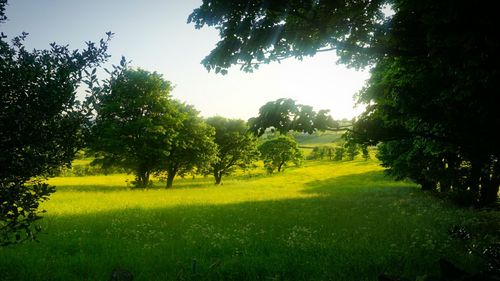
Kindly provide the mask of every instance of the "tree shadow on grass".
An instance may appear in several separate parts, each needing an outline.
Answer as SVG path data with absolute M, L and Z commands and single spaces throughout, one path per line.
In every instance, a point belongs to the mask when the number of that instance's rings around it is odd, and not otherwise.
M 306 198 L 291 198 L 223 204 L 202 204 L 180 205 L 157 208 L 131 208 L 82 214 L 48 216 L 41 221 L 44 231 L 40 238 L 41 243 L 33 243 L 0 249 L 0 280 L 107 280 L 113 268 L 119 266 L 130 270 L 137 280 L 375 280 L 380 273 L 387 273 L 412 279 L 438 271 L 436 260 L 445 257 L 473 273 L 480 263 L 449 239 L 447 232 L 450 226 L 475 217 L 475 212 L 455 209 L 446 209 L 433 203 L 431 198 L 412 194 L 416 189 L 414 185 L 392 181 L 380 172 L 365 172 L 306 183 L 302 192 L 313 196 Z M 102 185 L 80 186 L 74 191 L 101 191 Z M 112 186 L 109 191 L 129 190 L 124 186 Z M 194 188 L 198 182 L 193 182 L 177 188 Z
M 165 189 L 166 182 L 162 180 L 156 179 L 152 179 L 153 185 L 149 187 L 145 188 L 138 188 L 134 187 L 132 183 L 128 181 L 124 180 L 122 184 L 112 184 L 106 183 L 98 184 L 92 183 L 86 184 L 88 183 L 62 184 L 52 184 L 56 186 L 56 191 L 61 192 L 127 192 L 133 190 L 141 190 L 145 191 L 150 190 L 158 190 Z M 193 188 L 197 188 L 206 187 L 214 183 L 208 178 L 198 178 L 194 179 L 186 178 L 175 179 L 173 189 Z
M 133 190 L 157 190 L 166 189 L 166 181 L 162 179 L 158 179 L 152 179 L 153 185 L 147 188 L 136 188 L 129 182 L 123 179 L 123 184 L 115 184 L 111 185 L 108 183 L 99 184 L 91 183 L 89 184 L 85 183 L 65 184 L 52 184 L 56 186 L 56 191 L 61 192 L 121 192 Z M 178 177 L 175 179 L 172 187 L 167 189 L 190 189 L 199 188 L 216 187 L 213 176 L 198 176 L 194 178 L 188 177 Z M 255 172 L 257 173 L 246 173 L 238 175 L 223 177 L 222 185 L 227 184 L 233 184 L 238 181 L 247 181 L 255 180 L 271 176 L 264 173 Z
M 294 198 L 213 205 L 181 205 L 162 208 L 132 208 L 84 214 L 49 216 L 42 221 L 45 230 L 38 243 L 30 243 L 0 250 L 0 271 L 4 280 L 107 280 L 113 268 L 119 266 L 130 270 L 138 280 L 375 280 L 381 272 L 413 278 L 438 270 L 436 260 L 444 256 L 459 264 L 475 265 L 471 257 L 450 243 L 446 231 L 448 226 L 474 214 L 435 208 L 424 212 L 430 198 L 414 197 L 410 203 L 424 207 L 413 209 L 399 203 L 399 199 L 406 199 L 413 186 L 388 181 L 380 172 L 369 172 L 307 183 L 304 192 L 318 194 L 309 198 Z
M 306 183 L 305 193 L 311 193 L 334 196 L 339 192 L 344 193 L 350 196 L 354 193 L 358 193 L 361 195 L 367 195 L 374 192 L 382 192 L 385 190 L 390 192 L 394 192 L 396 188 L 407 191 L 409 188 L 412 192 L 416 186 L 416 185 L 412 183 L 404 181 L 396 181 L 381 171 L 369 171 L 369 172 L 350 174 L 342 176 L 333 177 L 323 180 L 317 180 Z
M 366 222 L 361 212 L 349 213 L 342 205 L 332 206 L 323 198 L 311 198 L 261 202 L 249 202 L 237 204 L 202 206 L 183 206 L 167 209 L 132 209 L 100 213 L 93 215 L 76 215 L 53 218 L 47 221 L 45 234 L 41 238 L 41 243 L 23 245 L 16 250 L 12 248 L 0 252 L 0 269 L 5 280 L 106 280 L 114 267 L 119 266 L 130 270 L 140 280 L 375 280 L 380 273 L 387 271 L 408 276 L 426 273 L 434 260 L 433 253 L 409 248 L 409 241 L 404 241 L 412 232 L 404 233 L 392 232 L 388 224 L 381 220 L 377 229 L 374 222 Z
M 123 185 L 118 185 L 96 184 L 86 184 L 64 185 L 55 185 L 56 189 L 56 192 L 122 192 L 129 191 L 132 189 L 129 185 L 128 187 L 125 181 Z

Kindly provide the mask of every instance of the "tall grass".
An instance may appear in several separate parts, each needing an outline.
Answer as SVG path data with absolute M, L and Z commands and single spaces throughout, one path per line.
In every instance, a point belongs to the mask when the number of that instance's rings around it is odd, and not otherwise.
M 443 256 L 469 271 L 479 270 L 483 262 L 475 256 L 468 254 L 462 242 L 452 239 L 447 232 L 451 226 L 458 224 L 477 229 L 498 230 L 498 217 L 496 212 L 481 212 L 453 207 L 419 191 L 413 184 L 393 181 L 385 177 L 376 161 L 324 162 L 307 161 L 302 168 L 291 168 L 280 174 L 266 175 L 259 170 L 227 178 L 222 186 L 213 186 L 213 178 L 177 179 L 173 189 L 165 189 L 159 181 L 153 188 L 145 190 L 131 190 L 126 184 L 127 175 L 117 175 L 50 179 L 58 190 L 43 207 L 49 212 L 41 222 L 44 230 L 39 243 L 29 243 L 0 249 L 0 280 L 107 280 L 113 268 L 120 267 L 130 270 L 137 280 L 375 280 L 381 272 L 413 278 L 437 272 L 437 260 Z

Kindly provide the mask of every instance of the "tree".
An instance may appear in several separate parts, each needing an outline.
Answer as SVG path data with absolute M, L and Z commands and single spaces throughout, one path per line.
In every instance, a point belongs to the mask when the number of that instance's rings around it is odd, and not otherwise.
M 42 181 L 43 177 L 63 165 L 69 166 L 77 150 L 83 146 L 83 129 L 86 119 L 83 108 L 75 97 L 76 90 L 84 76 L 84 71 L 98 66 L 108 58 L 106 52 L 111 33 L 97 44 L 88 41 L 86 49 L 73 51 L 64 46 L 51 43 L 49 50 L 29 50 L 23 45 L 28 33 L 13 38 L 10 43 L 2 32 L 0 39 L 0 245 L 15 243 L 35 238 L 38 227 L 34 227 L 33 222 L 41 218 L 38 209 L 40 202 L 48 199 L 55 189 Z M 0 0 L 0 24 L 6 20 L 5 7 L 7 1 Z
M 308 158 L 311 159 L 316 159 L 323 160 L 325 153 L 324 147 L 322 146 L 316 146 L 312 149 L 311 153 Z
M 303 157 L 302 153 L 299 148 L 297 142 L 291 138 L 286 136 L 280 136 L 276 138 L 265 142 L 259 146 L 259 150 L 261 154 L 261 157 L 267 170 L 272 174 L 276 169 L 279 173 L 290 162 L 292 162 L 297 166 L 301 164 L 300 163 Z
M 152 73 L 141 69 L 135 70 L 126 66 L 126 62 L 123 58 L 120 66 L 116 67 L 111 76 L 102 86 L 95 85 L 95 81 L 90 81 L 91 87 L 94 91 L 96 98 L 94 102 L 96 117 L 92 132 L 90 147 L 98 156 L 95 161 L 104 167 L 115 166 L 124 168 L 135 173 L 136 178 L 135 183 L 138 187 L 147 187 L 150 183 L 150 176 L 162 163 L 163 157 L 169 154 L 174 140 L 178 133 L 175 129 L 182 120 L 178 109 L 172 101 L 170 95 L 172 88 L 171 83 L 163 79 L 161 75 L 156 72 Z
M 362 156 L 365 161 L 368 161 L 370 159 L 370 155 L 369 150 L 367 145 L 363 145 L 361 146 Z
M 380 145 L 378 150 L 377 157 L 382 161 L 382 165 L 388 168 L 387 173 L 398 179 L 409 179 L 421 185 L 423 190 L 435 190 L 437 187 L 436 179 L 440 174 L 444 173 L 445 163 L 443 160 L 445 156 L 443 153 L 440 153 L 441 149 L 436 148 L 435 151 L 429 150 L 434 144 L 425 143 L 425 139 L 415 139 L 417 140 L 397 141 L 387 141 Z
M 329 160 L 332 160 L 334 155 L 334 147 L 330 145 L 326 145 L 324 146 L 317 146 L 313 147 L 311 154 L 309 156 L 310 159 L 316 159 L 323 160 L 325 156 L 328 157 Z
M 353 143 L 347 143 L 346 146 L 346 153 L 349 158 L 350 161 L 354 160 L 357 155 L 359 155 L 360 152 L 359 151 L 358 145 L 357 145 Z
M 335 50 L 343 62 L 348 62 L 355 66 L 361 66 L 374 61 L 378 57 L 391 53 L 390 49 L 381 47 L 381 43 L 385 43 L 383 39 L 388 27 L 381 8 L 389 1 L 357 1 L 353 0 L 341 1 L 309 1 L 293 0 L 287 1 L 265 0 L 250 1 L 216 0 L 204 0 L 201 6 L 193 11 L 188 19 L 188 23 L 194 23 L 196 28 L 201 28 L 206 25 L 215 27 L 219 30 L 220 40 L 212 51 L 202 62 L 208 70 L 213 70 L 217 73 L 227 73 L 227 69 L 232 65 L 239 64 L 243 70 L 249 71 L 258 68 L 259 64 L 282 60 L 289 57 L 301 59 L 305 56 L 312 56 L 319 52 Z
M 320 110 L 319 112 L 315 112 L 311 106 L 296 104 L 294 100 L 281 98 L 275 101 L 271 101 L 267 103 L 259 109 L 259 116 L 249 120 L 250 129 L 256 136 L 262 136 L 267 129 L 270 128 L 284 134 L 291 130 L 307 133 L 311 134 L 317 130 L 321 131 L 338 128 L 338 123 L 334 121 L 332 117 L 328 114 L 330 110 Z
M 441 173 L 430 176 L 426 172 L 418 176 L 434 186 L 449 186 L 449 191 L 469 190 L 474 202 L 485 205 L 496 202 L 500 181 L 500 168 L 498 162 L 500 151 L 498 144 L 500 138 L 492 128 L 500 127 L 500 120 L 496 112 L 496 105 L 500 101 L 495 84 L 499 77 L 497 48 L 500 44 L 497 34 L 483 27 L 494 21 L 494 17 L 487 5 L 472 9 L 464 3 L 449 5 L 423 2 L 418 6 L 400 8 L 400 12 L 394 15 L 393 38 L 399 41 L 400 46 L 412 50 L 419 48 L 419 54 L 414 56 L 402 56 L 382 58 L 372 71 L 372 76 L 359 96 L 360 101 L 373 104 L 359 119 L 353 132 L 354 141 L 372 143 L 379 141 L 391 142 L 390 147 L 404 146 L 408 148 L 402 155 L 390 154 L 395 158 L 385 157 L 383 164 L 391 167 L 391 172 L 403 175 L 417 171 L 426 163 L 447 167 L 440 169 Z M 424 159 L 404 165 L 396 165 L 401 157 L 412 158 L 414 151 L 426 151 Z M 411 36 L 411 40 L 404 39 Z
M 245 169 L 254 161 L 258 159 L 259 153 L 257 149 L 256 138 L 249 132 L 247 124 L 243 120 L 235 119 L 227 119 L 223 117 L 217 116 L 206 119 L 208 124 L 215 128 L 215 142 L 218 147 L 217 160 L 211 166 L 211 172 L 213 173 L 215 180 L 215 184 L 220 184 L 223 175 L 228 175 L 233 172 L 235 168 Z
M 176 135 L 172 140 L 169 148 L 164 156 L 160 167 L 160 171 L 166 171 L 167 175 L 166 188 L 172 187 L 174 179 L 176 175 L 191 172 L 196 168 L 199 170 L 205 170 L 212 162 L 216 161 L 217 147 L 213 140 L 214 136 L 214 129 L 208 125 L 203 119 L 198 116 L 198 112 L 191 106 L 176 101 L 176 106 L 180 114 L 180 121 L 175 128 Z
M 243 70 L 252 71 L 260 64 L 291 57 L 301 58 L 325 51 L 336 50 L 340 62 L 356 67 L 372 66 L 372 76 L 359 96 L 359 101 L 368 105 L 367 110 L 358 119 L 349 137 L 354 142 L 365 145 L 391 142 L 390 146 L 411 144 L 410 151 L 422 150 L 422 145 L 429 145 L 425 158 L 432 163 L 436 154 L 460 155 L 447 161 L 468 169 L 459 173 L 447 173 L 432 177 L 433 185 L 452 181 L 457 189 L 463 189 L 461 182 L 477 197 L 481 204 L 496 203 L 500 182 L 500 138 L 495 129 L 500 127 L 500 121 L 496 108 L 500 101 L 496 84 L 500 77 L 499 64 L 500 31 L 491 27 L 497 23 L 494 2 L 475 5 L 465 1 L 454 2 L 425 0 L 421 1 L 353 1 L 279 1 L 265 0 L 255 1 L 205 0 L 201 6 L 193 11 L 188 20 L 200 28 L 206 25 L 218 28 L 221 39 L 215 48 L 202 62 L 208 70 L 225 73 L 231 65 L 240 64 Z M 396 172 L 403 166 L 391 166 L 397 159 L 387 159 L 385 164 Z M 419 170 L 422 163 L 409 164 L 408 169 Z M 392 13 L 383 13 L 388 5 Z M 449 180 L 449 175 L 455 175 L 453 181 Z
M 324 146 L 325 153 L 328 157 L 328 158 L 330 161 L 333 160 L 334 152 L 334 147 L 330 146 Z
M 335 147 L 334 152 L 334 156 L 333 160 L 336 161 L 342 161 L 343 158 L 345 153 L 345 148 L 342 146 L 337 146 L 339 147 Z

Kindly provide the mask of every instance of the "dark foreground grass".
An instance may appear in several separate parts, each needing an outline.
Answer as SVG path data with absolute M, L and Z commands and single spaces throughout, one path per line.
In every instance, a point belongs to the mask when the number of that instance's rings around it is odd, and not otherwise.
M 463 225 L 477 235 L 477 239 L 494 239 L 498 232 L 498 213 L 455 208 L 421 192 L 412 184 L 391 181 L 383 176 L 376 163 L 357 161 L 338 163 L 310 163 L 305 167 L 286 171 L 281 175 L 228 179 L 223 187 L 214 187 L 209 179 L 198 180 L 195 188 L 188 188 L 194 181 L 180 180 L 176 182 L 179 187 L 170 190 L 156 189 L 144 191 L 133 191 L 126 188 L 121 177 L 107 177 L 109 188 L 97 186 L 95 180 L 87 182 L 81 178 L 80 190 L 75 183 L 65 186 L 60 178 L 59 190 L 45 207 L 49 212 L 42 222 L 45 229 L 38 243 L 29 243 L 0 249 L 0 280 L 107 280 L 115 267 L 124 268 L 132 272 L 136 280 L 376 280 L 379 274 L 386 273 L 414 279 L 438 272 L 437 259 L 444 257 L 468 271 L 478 271 L 484 267 L 483 261 L 474 254 L 468 254 L 463 243 L 450 237 L 447 229 L 456 224 Z

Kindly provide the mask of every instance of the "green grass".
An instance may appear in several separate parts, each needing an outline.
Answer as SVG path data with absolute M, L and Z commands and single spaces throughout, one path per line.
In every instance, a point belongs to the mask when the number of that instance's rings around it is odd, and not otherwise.
M 497 212 L 482 212 L 450 206 L 420 191 L 413 184 L 393 181 L 384 177 L 376 161 L 360 161 L 348 162 L 307 162 L 303 167 L 286 169 L 284 173 L 267 176 L 259 170 L 225 179 L 223 186 L 213 186 L 212 178 L 176 179 L 173 189 L 165 190 L 160 183 L 148 190 L 132 190 L 125 185 L 126 175 L 118 175 L 51 179 L 51 183 L 57 185 L 57 192 L 42 207 L 49 212 L 41 222 L 44 229 L 39 242 L 0 248 L 0 280 L 107 280 L 113 268 L 118 266 L 130 270 L 137 280 L 375 280 L 381 272 L 413 278 L 438 272 L 437 260 L 443 256 L 467 270 L 478 270 L 482 264 L 474 255 L 467 255 L 463 243 L 449 237 L 447 231 L 454 223 L 498 232 L 498 226 L 490 223 L 499 221 Z
M 294 137 L 297 142 L 298 142 L 301 149 L 305 158 L 308 158 L 312 151 L 314 147 L 318 146 L 337 145 L 342 141 L 342 135 L 346 132 L 342 131 L 336 132 L 329 131 L 324 132 L 316 132 L 312 134 L 295 134 Z
M 310 147 L 318 146 L 327 145 L 337 142 L 341 140 L 341 136 L 345 133 L 343 132 L 334 132 L 329 131 L 325 132 L 317 132 L 313 134 L 309 135 L 310 134 L 298 134 L 293 137 L 299 142 L 301 146 Z

